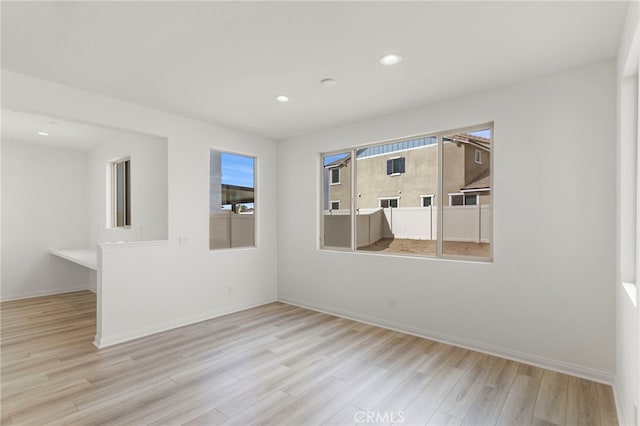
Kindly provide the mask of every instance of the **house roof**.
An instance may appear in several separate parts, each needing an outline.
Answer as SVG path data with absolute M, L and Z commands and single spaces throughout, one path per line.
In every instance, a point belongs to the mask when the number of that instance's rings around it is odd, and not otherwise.
M 491 151 L 490 143 L 491 145 L 491 140 L 487 138 L 482 137 L 468 134 L 457 134 L 455 135 L 449 136 L 442 138 L 445 140 L 457 143 L 462 143 L 469 144 L 486 151 Z
M 336 160 L 324 166 L 325 169 L 338 167 L 342 167 L 346 166 L 350 159 L 350 154 L 348 154 L 344 157 Z
M 427 136 L 398 141 L 390 142 L 385 144 L 366 147 L 357 150 L 356 157 L 358 160 L 374 156 L 382 155 L 386 154 L 431 146 L 436 144 L 437 140 L 436 136 Z M 474 135 L 462 133 L 444 137 L 443 140 L 458 143 L 465 143 L 486 151 L 490 151 L 490 139 Z M 328 165 L 325 167 L 335 167 L 335 165 Z
M 253 203 L 255 198 L 254 192 L 254 188 L 226 184 L 222 184 L 222 205 L 244 203 Z
M 474 180 L 462 187 L 460 191 L 469 191 L 485 189 L 490 189 L 491 186 L 489 170 L 485 170 L 487 171 L 481 175 Z
M 358 160 L 369 157 L 395 152 L 419 148 L 436 144 L 437 140 L 436 136 L 430 136 L 428 137 L 422 137 L 388 143 L 387 144 L 371 146 L 363 148 L 357 150 L 356 157 Z

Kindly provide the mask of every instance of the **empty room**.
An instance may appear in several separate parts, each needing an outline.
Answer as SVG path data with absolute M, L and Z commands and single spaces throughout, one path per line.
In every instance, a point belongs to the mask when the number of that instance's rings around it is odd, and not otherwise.
M 1 1 L 0 276 L 0 419 L 1 425 L 609 425 L 640 426 L 640 321 L 637 286 L 640 281 L 639 102 L 640 2 L 632 1 L 237 1 Z

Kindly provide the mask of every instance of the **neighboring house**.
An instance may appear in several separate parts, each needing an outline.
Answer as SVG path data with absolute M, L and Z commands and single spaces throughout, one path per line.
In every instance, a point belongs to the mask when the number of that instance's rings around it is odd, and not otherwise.
M 349 154 L 344 157 L 336 160 L 326 165 L 324 170 L 327 192 L 325 195 L 325 202 L 326 200 L 325 210 L 333 210 L 350 209 L 350 204 L 351 170 L 349 166 L 351 159 Z
M 356 152 L 357 164 L 356 195 L 357 207 L 366 209 L 384 207 L 428 207 L 437 203 L 437 146 L 435 137 L 426 137 L 360 149 Z M 466 134 L 459 134 L 443 138 L 444 188 L 444 206 L 489 204 L 491 187 L 490 178 L 491 150 L 490 139 Z M 325 209 L 330 210 L 348 209 L 351 183 L 351 159 L 349 154 L 342 158 L 325 165 L 326 199 Z

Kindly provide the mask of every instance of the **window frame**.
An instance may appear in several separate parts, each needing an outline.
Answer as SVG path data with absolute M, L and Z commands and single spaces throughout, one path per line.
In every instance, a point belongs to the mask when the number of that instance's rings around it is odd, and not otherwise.
M 464 194 L 463 197 L 463 201 L 465 206 L 479 206 L 480 204 L 479 195 L 477 194 Z M 467 199 L 469 197 L 474 197 L 475 201 L 473 204 L 468 204 Z
M 257 218 L 259 213 L 259 205 L 260 205 L 258 197 L 259 193 L 259 184 L 258 180 L 259 174 L 259 159 L 258 155 L 235 151 L 222 148 L 209 146 L 208 153 L 210 159 L 211 152 L 216 151 L 222 154 L 227 154 L 251 158 L 253 161 L 253 187 L 254 193 L 253 212 L 252 216 L 254 221 L 253 238 L 253 245 L 234 247 L 228 247 L 212 248 L 208 245 L 208 252 L 211 253 L 234 250 L 254 250 L 258 248 L 259 244 L 259 234 L 260 226 Z M 208 166 L 208 168 L 209 174 L 212 172 Z M 210 198 L 210 186 L 208 193 Z M 210 228 L 207 226 L 208 232 L 210 232 Z M 237 215 L 241 213 L 233 213 Z
M 378 208 L 399 208 L 400 206 L 400 199 L 401 197 L 397 196 L 399 197 L 380 197 L 376 200 L 378 200 Z M 397 206 L 395 207 L 390 206 L 388 207 L 382 207 L 381 205 L 381 201 L 390 201 L 392 200 L 396 200 L 397 202 Z
M 113 160 L 109 162 L 110 182 L 110 202 L 108 227 L 112 229 L 131 229 L 132 225 L 131 192 L 131 156 L 126 156 Z M 123 225 L 118 225 L 118 173 L 117 169 L 119 164 L 123 164 L 123 205 Z
M 336 185 L 340 185 L 342 182 L 342 174 L 341 167 L 337 166 L 333 167 L 329 167 L 329 185 L 331 186 Z M 333 182 L 333 171 L 337 169 L 338 175 L 338 180 L 337 182 Z
M 449 198 L 449 202 L 448 206 L 450 207 L 459 206 L 472 206 L 479 205 L 479 194 L 469 194 L 468 191 L 467 192 L 451 193 L 448 194 Z M 454 205 L 452 202 L 454 196 L 458 196 L 462 197 L 463 204 Z M 467 204 L 467 197 L 472 197 L 472 196 L 476 198 L 476 203 L 474 204 Z
M 353 212 L 353 208 L 355 204 L 353 195 L 355 191 L 355 180 L 352 166 L 351 170 L 350 179 L 348 205 L 350 220 L 350 236 L 351 247 L 346 247 L 325 245 L 324 240 L 324 185 L 324 181 L 327 168 L 323 163 L 323 157 L 346 154 L 350 155 L 353 160 L 357 150 L 353 148 L 325 152 L 320 152 L 317 158 L 319 174 L 317 175 L 320 191 L 318 191 L 318 202 L 321 207 L 318 217 L 317 226 L 318 233 L 317 238 L 318 244 L 317 248 L 320 250 L 325 250 L 337 252 L 350 252 L 354 251 L 355 241 L 355 236 L 356 216 Z M 331 187 L 330 177 L 328 182 Z
M 330 200 L 329 203 L 329 210 L 340 210 L 341 204 L 341 200 Z M 337 203 L 338 205 L 338 207 L 334 209 L 333 207 L 332 207 L 334 203 Z
M 351 247 L 336 247 L 324 245 L 324 225 L 322 208 L 318 209 L 318 244 L 317 249 L 338 252 L 356 253 L 361 255 L 382 256 L 410 257 L 414 258 L 483 263 L 494 263 L 494 248 L 495 244 L 493 227 L 493 212 L 490 224 L 491 237 L 488 257 L 481 257 L 447 254 L 443 252 L 442 227 L 438 225 L 437 234 L 436 254 L 386 253 L 365 252 L 357 250 L 356 220 L 357 212 L 355 195 L 357 176 L 356 170 L 357 166 L 356 155 L 359 150 L 370 147 L 415 139 L 436 137 L 437 181 L 436 186 L 440 194 L 444 194 L 443 165 L 444 167 L 443 139 L 453 134 L 462 133 L 471 133 L 486 130 L 490 130 L 490 139 L 491 153 L 489 161 L 490 174 L 489 199 L 489 204 L 493 210 L 495 187 L 494 177 L 495 127 L 494 122 L 486 122 L 481 124 L 432 132 L 412 134 L 396 138 L 379 140 L 374 142 L 352 146 L 347 148 L 318 153 L 319 177 L 318 205 L 322 207 L 324 202 L 323 187 L 323 174 L 325 169 L 322 159 L 327 156 L 348 153 L 352 156 L 354 166 L 350 169 L 351 184 L 350 189 Z M 443 223 L 443 212 L 445 197 L 441 196 L 436 199 L 434 193 L 434 201 L 436 201 L 437 223 Z M 479 191 L 487 191 L 486 188 Z
M 474 156 L 474 160 L 476 164 L 478 164 L 483 165 L 482 152 L 480 149 L 475 149 Z
M 403 175 L 406 171 L 406 157 L 400 156 L 395 156 L 387 159 L 387 176 L 391 177 Z M 402 169 L 402 171 L 394 172 L 395 167 L 394 166 L 397 159 L 399 164 L 398 169 Z M 388 167 L 390 163 L 391 167 Z M 390 173 L 389 171 L 390 168 Z
M 434 207 L 434 194 L 428 194 L 426 195 L 420 195 L 420 207 L 426 208 L 429 207 Z M 428 199 L 427 198 L 431 199 L 430 205 L 429 206 L 425 206 L 424 203 L 424 199 Z

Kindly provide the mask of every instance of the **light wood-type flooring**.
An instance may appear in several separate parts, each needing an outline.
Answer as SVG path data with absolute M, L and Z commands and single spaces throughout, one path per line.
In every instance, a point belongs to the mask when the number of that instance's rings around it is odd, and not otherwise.
M 89 292 L 79 292 L 1 303 L 1 424 L 6 425 L 28 424 L 41 425 L 146 425 L 197 425 L 238 424 L 307 425 L 388 424 L 394 422 L 407 425 L 491 424 L 536 425 L 617 425 L 611 387 L 594 382 L 281 303 L 274 303 L 99 350 L 92 345 L 95 331 L 95 296 Z

